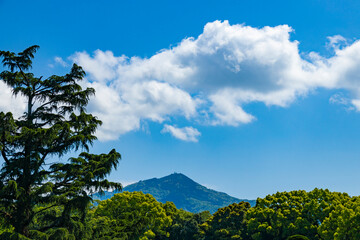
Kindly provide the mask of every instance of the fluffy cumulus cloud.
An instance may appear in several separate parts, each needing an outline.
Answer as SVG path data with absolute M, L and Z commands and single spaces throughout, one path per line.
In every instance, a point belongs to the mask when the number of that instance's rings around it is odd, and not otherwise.
M 198 138 L 201 134 L 198 130 L 192 127 L 188 127 L 178 128 L 177 127 L 166 124 L 165 123 L 164 127 L 161 132 L 164 133 L 169 133 L 176 138 L 184 141 L 197 142 L 198 142 Z
M 168 119 L 175 114 L 184 115 L 187 119 L 196 113 L 197 100 L 192 98 L 190 94 L 165 82 L 151 81 L 145 81 L 132 84 L 132 85 L 122 89 L 117 89 L 111 85 L 107 85 L 99 82 L 88 83 L 86 86 L 96 88 L 96 95 L 89 104 L 88 110 L 100 118 L 103 122 L 103 126 L 99 129 L 98 136 L 100 140 L 111 140 L 115 139 L 120 135 L 135 129 L 139 129 L 141 119 L 146 119 L 162 123 L 164 121 Z
M 16 118 L 22 115 L 25 110 L 26 106 L 25 99 L 19 95 L 16 97 L 13 95 L 11 90 L 4 82 L 0 80 L 0 112 L 12 112 Z
M 314 52 L 307 55 L 299 52 L 299 42 L 290 40 L 293 29 L 286 25 L 271 27 L 256 28 L 240 24 L 230 25 L 228 21 L 215 21 L 205 25 L 203 33 L 196 37 L 186 38 L 174 47 L 162 50 L 148 58 L 116 56 L 110 51 L 97 50 L 93 53 L 77 52 L 70 59 L 82 66 L 87 73 L 86 86 L 95 87 L 96 97 L 91 100 L 89 110 L 98 116 L 104 123 L 98 133 L 100 140 L 109 140 L 118 138 L 122 134 L 134 130 L 140 129 L 142 121 L 154 121 L 165 124 L 163 132 L 168 132 L 179 139 L 190 141 L 196 140 L 199 135 L 196 129 L 174 127 L 174 119 L 180 119 L 184 122 L 208 125 L 225 125 L 236 126 L 252 122 L 257 117 L 242 108 L 247 104 L 253 102 L 261 102 L 268 106 L 273 105 L 287 107 L 299 96 L 304 96 L 314 89 L 321 88 L 347 90 L 350 97 L 347 101 L 355 109 L 360 110 L 360 41 L 349 44 L 346 39 L 338 35 L 328 38 L 328 46 L 334 53 L 332 57 L 325 58 Z
M 238 126 L 253 121 L 257 117 L 244 111 L 243 106 L 251 102 L 261 102 L 269 106 L 274 105 L 285 107 L 290 105 L 298 96 L 303 95 L 316 88 L 341 89 L 349 90 L 353 98 L 348 101 L 355 109 L 360 110 L 360 41 L 347 46 L 346 39 L 338 35 L 329 38 L 328 47 L 334 51 L 334 57 L 324 58 L 315 53 L 311 53 L 304 58 L 300 54 L 297 41 L 290 41 L 290 35 L 293 29 L 286 25 L 258 28 L 242 25 L 230 25 L 228 21 L 215 21 L 205 25 L 203 33 L 195 38 L 186 38 L 174 47 L 162 50 L 149 58 L 114 56 L 112 52 L 97 50 L 92 56 L 85 52 L 79 52 L 72 55 L 73 60 L 82 66 L 88 74 L 89 86 L 93 86 L 97 91 L 97 96 L 90 106 L 91 110 L 104 120 L 104 124 L 99 133 L 101 139 L 113 139 L 126 132 L 140 128 L 141 119 L 161 122 L 171 122 L 174 115 L 185 117 L 189 122 L 194 121 L 201 124 Z M 185 128 L 177 128 L 166 124 L 163 130 L 182 140 L 188 139 Z
M 64 67 L 67 67 L 69 65 L 60 57 L 55 57 L 54 59 L 55 63 L 59 64 Z
M 92 56 L 86 52 L 75 53 L 71 58 L 77 63 L 82 66 L 88 74 L 89 86 L 95 87 L 97 91 L 97 97 L 90 105 L 90 109 L 105 122 L 99 133 L 100 139 L 115 139 L 120 134 L 139 128 L 142 119 L 147 119 L 158 122 L 171 121 L 172 116 L 177 115 L 205 124 L 238 126 L 252 121 L 256 118 L 243 110 L 243 105 L 255 101 L 263 102 L 267 105 L 288 106 L 299 94 L 305 94 L 310 88 L 316 87 L 308 77 L 317 69 L 314 65 L 302 59 L 299 54 L 298 47 L 298 42 L 289 40 L 289 34 L 293 31 L 289 26 L 265 27 L 260 29 L 242 25 L 231 25 L 226 21 L 215 21 L 206 25 L 202 34 L 196 38 L 186 38 L 175 47 L 163 50 L 149 58 L 116 56 L 110 51 L 96 50 Z

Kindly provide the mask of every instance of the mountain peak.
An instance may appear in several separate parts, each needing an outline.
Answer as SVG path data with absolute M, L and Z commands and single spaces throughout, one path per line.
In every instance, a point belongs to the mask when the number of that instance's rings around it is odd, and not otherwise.
M 158 180 L 165 180 L 163 181 L 169 180 L 182 181 L 186 181 L 196 183 L 196 182 L 187 176 L 181 173 L 180 173 L 175 172 L 171 174 L 161 178 Z
M 228 194 L 209 189 L 201 185 L 185 175 L 181 173 L 175 172 L 167 176 L 160 178 L 154 178 L 146 180 L 126 186 L 123 191 L 130 191 L 128 192 L 139 191 L 151 194 L 159 201 L 164 203 L 167 201 L 171 201 L 179 208 L 192 212 L 199 212 L 207 210 L 213 213 L 219 208 L 226 206 L 235 202 L 239 202 L 243 200 L 229 196 Z M 254 206 L 255 201 L 251 199 L 250 203 Z
M 253 200 L 240 199 L 232 197 L 225 193 L 209 189 L 201 185 L 185 175 L 181 173 L 175 172 L 167 176 L 160 178 L 154 178 L 146 180 L 142 180 L 136 183 L 127 186 L 122 190 L 131 192 L 138 191 L 145 193 L 148 193 L 154 196 L 157 201 L 164 203 L 168 201 L 173 202 L 177 208 L 181 208 L 187 211 L 195 213 L 208 210 L 213 213 L 219 208 L 224 207 L 236 202 L 245 201 L 249 202 L 253 207 L 257 201 Z M 117 192 L 107 193 L 103 196 L 94 195 L 94 198 L 99 198 L 102 200 L 112 197 Z
M 187 176 L 181 173 L 179 173 L 175 172 L 169 175 L 164 177 L 174 176 L 177 177 L 175 176 L 183 177 L 187 177 Z

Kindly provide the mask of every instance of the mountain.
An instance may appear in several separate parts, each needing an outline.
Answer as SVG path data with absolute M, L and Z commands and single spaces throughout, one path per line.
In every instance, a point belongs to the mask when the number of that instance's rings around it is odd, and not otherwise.
M 183 174 L 179 173 L 175 173 L 161 178 L 154 178 L 141 181 L 127 186 L 122 190 L 132 192 L 139 191 L 153 195 L 158 201 L 164 203 L 167 201 L 173 202 L 177 208 L 181 208 L 187 211 L 195 213 L 207 210 L 213 213 L 219 208 L 226 206 L 233 203 L 237 203 L 241 201 L 248 201 L 253 207 L 257 201 L 254 200 L 240 199 L 232 197 L 225 193 L 209 189 L 197 183 Z M 105 195 L 101 196 L 97 194 L 93 198 L 103 200 L 111 197 L 117 192 L 105 192 Z

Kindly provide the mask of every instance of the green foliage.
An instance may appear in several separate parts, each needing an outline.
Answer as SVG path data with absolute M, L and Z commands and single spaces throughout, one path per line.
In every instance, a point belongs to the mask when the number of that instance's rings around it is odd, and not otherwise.
M 247 236 L 246 221 L 246 213 L 250 207 L 250 204 L 247 202 L 241 202 L 237 204 L 234 203 L 226 207 L 218 209 L 210 219 L 205 223 L 201 226 L 203 230 L 204 239 L 208 240 L 235 239 L 243 239 Z
M 308 237 L 310 239 L 321 239 L 318 233 L 318 228 L 335 208 L 336 204 L 341 204 L 350 201 L 350 197 L 346 194 L 331 192 L 327 190 L 315 189 L 311 192 L 301 191 L 297 191 L 277 193 L 273 195 L 269 195 L 262 199 L 258 198 L 256 207 L 249 209 L 247 216 L 248 222 L 248 232 L 253 239 L 285 239 L 290 236 L 298 234 Z
M 167 216 L 170 216 L 172 220 L 172 224 L 165 229 L 169 233 L 169 237 L 165 236 L 158 237 L 155 239 L 164 239 L 181 240 L 185 240 L 198 239 L 200 232 L 200 225 L 202 224 L 211 217 L 210 211 L 206 211 L 194 214 L 175 207 L 174 203 L 170 202 L 166 202 L 166 203 L 162 205 L 165 210 Z
M 91 200 L 87 193 L 93 191 L 103 191 L 111 188 L 122 189 L 120 184 L 108 182 L 105 178 L 118 163 L 121 155 L 112 149 L 108 154 L 95 155 L 84 152 L 76 158 L 70 158 L 68 162 L 47 163 L 50 158 L 54 159 L 63 156 L 73 150 L 84 149 L 88 151 L 90 146 L 96 138 L 93 134 L 101 123 L 97 118 L 87 113 L 85 108 L 90 98 L 94 93 L 94 89 L 90 88 L 83 89 L 78 83 L 84 77 L 85 73 L 80 66 L 73 65 L 70 72 L 64 76 L 35 77 L 33 73 L 27 71 L 31 69 L 33 56 L 39 47 L 32 46 L 17 54 L 6 51 L 0 51 L 3 65 L 10 69 L 0 73 L 0 77 L 12 90 L 14 95 L 21 95 L 26 99 L 27 109 L 21 117 L 15 119 L 12 113 L 0 112 L 0 150 L 4 164 L 0 171 L 0 213 L 14 229 L 15 233 L 7 237 L 16 238 L 20 234 L 27 237 L 34 235 L 40 238 L 41 233 L 48 233 L 49 239 L 72 239 L 81 237 L 78 230 L 85 218 L 86 208 Z
M 44 233 L 34 230 L 30 230 L 30 238 L 37 239 L 119 239 L 189 240 L 198 239 L 208 240 L 213 239 L 259 239 L 264 240 L 269 239 L 292 240 L 321 239 L 328 240 L 359 239 L 360 225 L 360 198 L 325 190 L 316 189 L 310 192 L 297 191 L 277 193 L 257 200 L 258 206 L 251 208 L 249 203 L 245 202 L 230 205 L 220 209 L 212 215 L 208 212 L 203 212 L 195 214 L 176 208 L 173 202 L 162 203 L 158 202 L 150 195 L 139 192 L 115 194 L 113 198 L 104 201 L 100 201 L 98 207 L 88 208 L 88 213 L 84 221 L 78 221 L 73 223 L 76 228 L 51 228 Z M 44 216 L 48 215 L 47 211 L 51 211 L 56 216 L 61 215 L 64 206 L 48 209 L 34 219 L 34 225 L 49 224 Z M 0 235 L 0 239 L 28 239 L 9 230 Z M 80 218 L 81 212 L 74 211 L 71 218 Z M 45 209 L 45 206 L 37 206 L 35 210 Z
M 6 219 L 1 216 L 0 217 L 0 237 L 2 234 L 13 233 L 14 231 L 14 230 L 13 226 L 10 225 L 6 220 Z M 1 240 L 1 237 L 0 239 Z
M 319 233 L 323 240 L 331 240 L 360 239 L 360 197 L 353 197 L 352 199 L 341 204 L 336 205 L 334 210 L 330 213 L 328 217 L 326 217 L 319 228 Z
M 161 203 L 157 202 L 154 197 L 149 194 L 144 194 L 140 192 L 123 192 L 125 193 L 116 194 L 110 199 L 102 201 L 95 210 L 93 219 L 91 220 L 94 227 L 93 232 L 93 239 L 144 239 L 153 239 L 159 236 L 169 236 L 169 233 L 166 232 L 166 228 L 171 225 L 172 219 L 166 215 L 166 212 Z
M 102 208 L 96 208 L 91 215 L 94 234 L 93 239 L 154 239 L 158 240 L 171 239 L 177 240 L 194 239 L 223 239 L 270 240 L 277 239 L 281 240 L 310 239 L 339 240 L 360 239 L 360 197 L 350 197 L 346 194 L 317 189 L 310 192 L 302 191 L 282 192 L 257 199 L 257 206 L 251 208 L 248 202 L 230 205 L 220 209 L 211 216 L 209 212 L 203 212 L 195 214 L 176 208 L 172 202 L 158 203 L 147 194 L 148 198 L 135 196 L 147 196 L 141 193 L 125 193 L 128 197 L 123 197 L 121 201 L 117 200 L 120 204 L 112 204 L 105 209 L 115 212 L 111 214 L 104 214 Z M 166 217 L 171 219 L 171 224 L 165 224 L 159 229 L 148 224 L 136 226 L 131 221 L 146 222 L 148 211 L 137 210 L 144 202 L 153 202 L 149 205 L 157 206 L 158 212 L 165 213 Z M 113 214 L 120 208 L 120 214 Z M 99 206 L 108 202 L 102 201 Z M 161 219 L 164 215 L 158 214 Z M 130 215 L 135 217 L 129 219 Z M 149 225 L 148 229 L 144 225 Z M 102 233 L 101 237 L 98 233 Z
M 0 235 L 0 240 L 30 240 L 32 239 L 28 238 L 21 234 L 14 232 L 5 232 Z

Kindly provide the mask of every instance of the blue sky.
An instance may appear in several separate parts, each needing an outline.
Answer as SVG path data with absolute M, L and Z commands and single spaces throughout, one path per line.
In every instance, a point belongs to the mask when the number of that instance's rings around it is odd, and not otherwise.
M 310 190 L 317 187 L 359 195 L 360 191 L 356 183 L 360 181 L 360 101 L 360 42 L 360 3 L 356 1 L 323 1 L 317 0 L 291 1 L 110 1 L 103 3 L 99 1 L 12 1 L 0 0 L 0 15 L 3 20 L 0 36 L 0 49 L 18 52 L 33 44 L 40 44 L 33 69 L 35 73 L 47 76 L 51 74 L 66 74 L 73 61 L 82 65 L 88 74 L 83 86 L 93 86 L 97 91 L 97 97 L 89 104 L 89 111 L 99 116 L 104 122 L 92 151 L 99 153 L 115 148 L 122 154 L 123 160 L 109 178 L 124 183 L 181 172 L 202 184 L 240 198 L 254 198 L 281 191 L 300 189 Z M 22 104 L 7 95 L 6 89 L 0 85 L 0 111 L 21 112 Z

